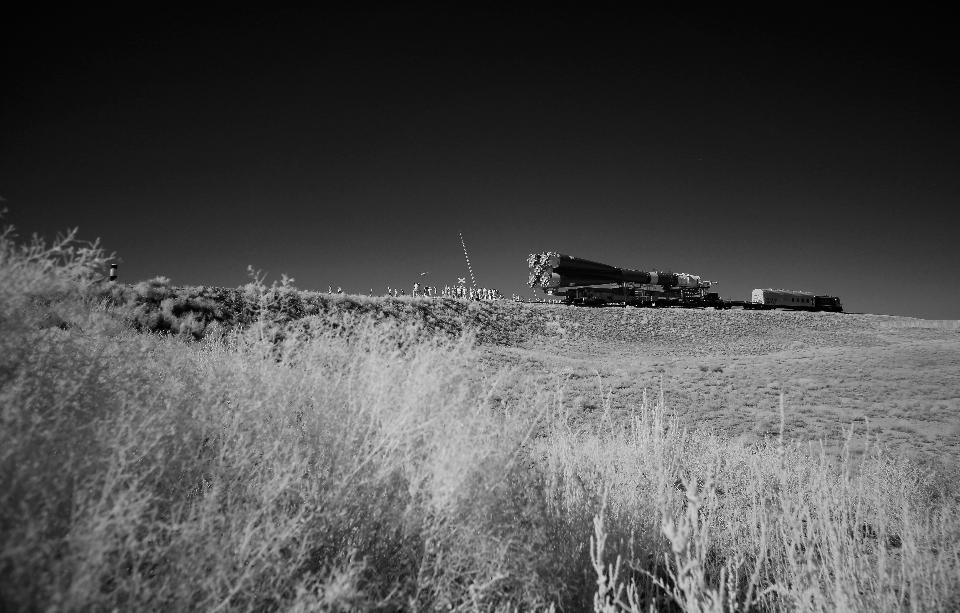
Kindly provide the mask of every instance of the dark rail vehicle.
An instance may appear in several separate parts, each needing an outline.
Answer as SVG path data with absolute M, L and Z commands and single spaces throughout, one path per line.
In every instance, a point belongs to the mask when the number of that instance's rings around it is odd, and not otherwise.
M 617 267 L 553 252 L 530 254 L 528 259 L 529 275 L 528 284 L 562 300 L 567 304 L 583 306 L 618 306 L 707 308 L 724 309 L 736 307 L 747 309 L 785 309 L 842 312 L 842 306 L 838 298 L 784 290 L 754 290 L 750 302 L 723 300 L 718 293 L 709 291 L 714 283 L 692 274 L 663 271 L 644 271 Z

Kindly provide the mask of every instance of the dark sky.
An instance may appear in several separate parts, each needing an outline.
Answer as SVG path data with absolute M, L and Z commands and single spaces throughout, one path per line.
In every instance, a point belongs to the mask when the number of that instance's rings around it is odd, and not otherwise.
M 463 231 L 479 284 L 529 295 L 525 258 L 532 251 L 552 250 L 621 266 L 694 273 L 719 282 L 717 289 L 727 299 L 748 299 L 751 288 L 776 287 L 839 295 L 848 310 L 960 319 L 960 250 L 957 245 L 960 151 L 958 65 L 952 56 L 955 34 L 946 15 L 819 12 L 608 13 L 565 4 L 549 11 L 446 12 L 409 9 L 295 13 L 164 11 L 147 14 L 44 13 L 8 20 L 3 27 L 3 92 L 0 98 L 0 194 L 20 232 L 48 234 L 74 226 L 120 256 L 123 282 L 165 274 L 177 284 L 241 285 L 249 263 L 275 277 L 286 272 L 304 289 L 384 290 L 387 285 L 410 287 L 423 270 L 437 286 L 467 275 L 457 232 Z

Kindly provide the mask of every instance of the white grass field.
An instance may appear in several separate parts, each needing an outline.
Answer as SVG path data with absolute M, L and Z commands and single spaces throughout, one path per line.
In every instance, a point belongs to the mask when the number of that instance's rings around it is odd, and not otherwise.
M 102 253 L 70 243 L 21 245 L 4 233 L 0 259 L 0 610 L 115 610 L 417 610 L 952 611 L 960 608 L 960 490 L 957 486 L 959 351 L 957 326 L 870 316 L 769 312 L 590 310 L 551 306 L 322 296 L 256 282 L 238 291 L 170 288 L 162 279 L 128 288 L 101 283 Z

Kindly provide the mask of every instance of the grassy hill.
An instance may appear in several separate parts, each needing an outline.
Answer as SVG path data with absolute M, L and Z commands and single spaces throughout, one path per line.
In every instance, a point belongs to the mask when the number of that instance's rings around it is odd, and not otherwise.
M 217 335 L 234 326 L 249 327 L 263 317 L 270 334 L 287 335 L 290 330 L 344 326 L 363 319 L 415 327 L 423 335 L 439 334 L 451 338 L 470 333 L 478 342 L 485 362 L 494 367 L 510 366 L 523 384 L 548 385 L 560 375 L 579 419 L 588 419 L 607 393 L 613 413 L 629 416 L 646 392 L 662 393 L 686 426 L 709 428 L 748 444 L 779 432 L 781 393 L 785 404 L 785 434 L 791 439 L 825 442 L 831 451 L 838 451 L 852 425 L 866 438 L 878 439 L 902 452 L 955 463 L 960 455 L 960 347 L 957 323 L 874 315 L 769 311 L 610 308 L 600 309 L 506 302 L 473 302 L 453 299 L 343 295 L 301 291 L 292 287 L 251 285 L 244 288 L 174 287 L 157 281 L 113 289 L 113 300 L 130 308 L 136 329 L 202 337 L 211 323 Z
M 960 496 L 953 466 L 933 459 L 955 453 L 957 329 L 888 318 L 773 312 L 590 310 L 555 306 L 325 295 L 256 282 L 240 289 L 174 288 L 161 279 L 129 286 L 102 283 L 103 254 L 70 242 L 20 245 L 4 233 L 0 248 L 0 610 L 542 610 L 956 610 L 960 604 Z M 872 425 L 844 439 L 835 433 L 868 417 Z M 888 436 L 904 423 L 913 424 L 903 441 Z M 822 434 L 829 447 L 807 444 Z

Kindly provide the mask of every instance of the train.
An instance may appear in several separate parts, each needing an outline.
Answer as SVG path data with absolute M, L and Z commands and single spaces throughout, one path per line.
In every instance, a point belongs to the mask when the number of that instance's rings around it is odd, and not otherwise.
M 712 288 L 717 282 L 705 280 L 699 275 L 666 271 L 647 271 L 617 267 L 556 252 L 531 253 L 528 259 L 529 276 L 528 284 L 531 288 L 543 290 L 546 294 L 563 300 L 566 304 L 582 306 L 617 306 L 703 308 L 725 309 L 738 307 L 751 310 L 773 309 L 842 312 L 843 308 L 838 297 L 791 290 L 754 289 L 750 301 L 723 300 Z
M 780 308 L 796 310 L 842 312 L 843 308 L 839 298 L 835 296 L 816 295 L 809 292 L 775 289 L 754 289 L 751 294 L 750 308 Z

